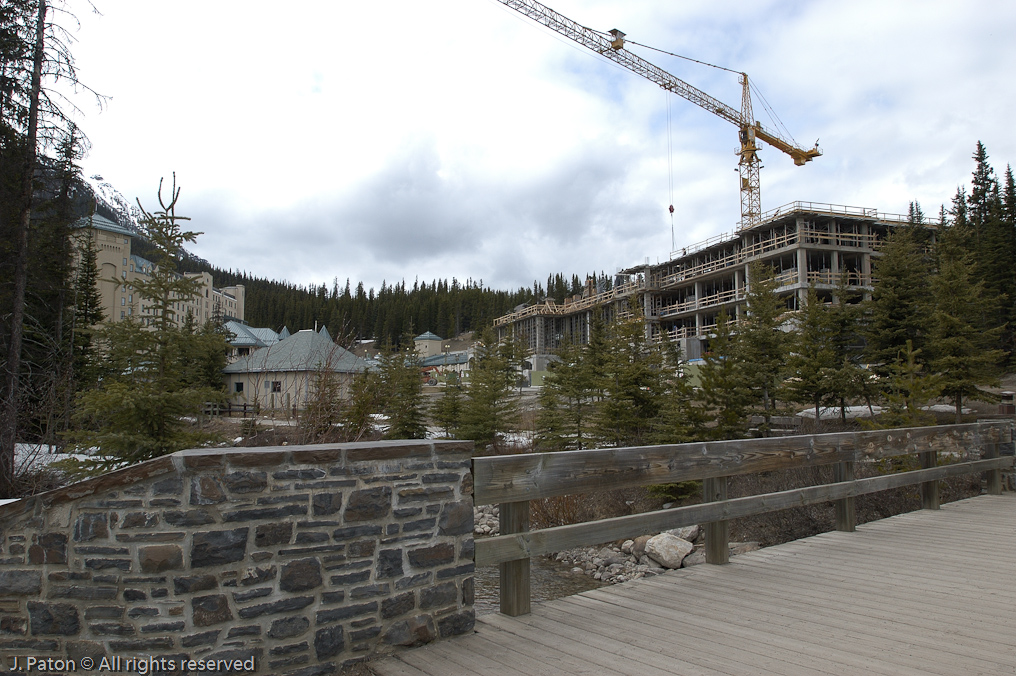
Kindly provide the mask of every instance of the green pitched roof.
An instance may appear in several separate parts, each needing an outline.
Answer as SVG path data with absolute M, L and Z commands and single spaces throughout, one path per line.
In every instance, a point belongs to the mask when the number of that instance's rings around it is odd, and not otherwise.
M 327 368 L 335 372 L 354 373 L 363 371 L 374 366 L 372 362 L 357 356 L 334 343 L 326 332 L 316 332 L 312 330 L 302 330 L 270 346 L 260 348 L 243 358 L 225 368 L 223 373 L 310 371 Z

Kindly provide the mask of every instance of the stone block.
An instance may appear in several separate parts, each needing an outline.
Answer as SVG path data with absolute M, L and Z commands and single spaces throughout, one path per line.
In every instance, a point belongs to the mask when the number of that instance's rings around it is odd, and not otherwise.
M 214 575 L 208 574 L 203 575 L 181 576 L 173 578 L 174 591 L 176 595 L 215 589 L 218 585 L 217 579 Z
M 223 475 L 223 481 L 227 490 L 233 493 L 243 494 L 250 493 L 263 492 L 267 487 L 267 473 L 263 472 L 243 471 L 235 471 Z
M 388 515 L 391 510 L 392 486 L 378 486 L 372 488 L 355 491 L 351 493 L 344 512 L 344 518 L 346 522 L 353 522 L 379 519 Z
M 401 549 L 379 550 L 375 575 L 378 580 L 391 578 L 403 575 L 403 553 Z
M 303 609 L 314 602 L 314 597 L 306 596 L 308 597 L 292 597 L 273 602 L 243 608 L 238 611 L 238 615 L 244 619 L 250 619 L 262 616 L 294 611 Z
M 41 592 L 42 578 L 42 571 L 34 570 L 0 570 L 0 593 L 6 596 L 36 596 Z
M 455 549 L 453 544 L 449 543 L 443 543 L 432 546 L 419 548 L 408 552 L 408 558 L 411 565 L 420 568 L 434 567 L 454 562 L 455 558 Z
M 390 645 L 407 646 L 419 645 L 433 641 L 437 636 L 433 619 L 428 615 L 420 615 L 406 620 L 394 623 L 387 629 L 382 637 L 383 642 Z
M 274 620 L 267 634 L 270 638 L 279 639 L 297 637 L 305 633 L 310 628 L 310 621 L 306 617 L 300 616 L 291 617 Z
M 219 482 L 212 476 L 191 477 L 190 487 L 191 491 L 189 501 L 191 505 L 208 505 L 219 504 L 226 501 L 226 494 Z
M 106 513 L 86 513 L 78 516 L 75 522 L 73 533 L 73 539 L 77 542 L 85 542 L 97 539 L 104 539 L 109 537 L 108 517 Z
M 378 604 L 376 600 L 371 602 L 339 608 L 317 611 L 316 616 L 316 624 L 321 625 L 348 619 L 370 613 L 375 613 L 378 609 Z
M 246 553 L 247 540 L 249 529 L 245 527 L 226 531 L 217 531 L 197 532 L 192 536 L 191 564 L 192 568 L 221 565 L 242 560 Z
M 294 527 L 291 521 L 277 523 L 261 524 L 256 527 L 255 536 L 255 545 L 259 547 L 267 547 L 282 544 L 289 544 L 292 538 Z
M 208 595 L 194 598 L 191 603 L 192 607 L 192 618 L 194 625 L 200 627 L 222 623 L 234 619 L 225 595 L 219 594 L 217 595 Z
M 314 516 L 326 516 L 336 514 L 341 511 L 343 493 L 322 493 L 313 496 L 312 503 L 313 508 L 312 511 Z
M 53 603 L 34 601 L 29 601 L 27 605 L 30 618 L 31 632 L 33 636 L 56 635 L 77 635 L 80 631 L 80 621 L 77 607 L 69 603 Z
M 210 631 L 202 632 L 182 637 L 181 642 L 181 646 L 185 648 L 206 645 L 215 644 L 222 630 L 212 630 Z
M 255 567 L 246 569 L 239 581 L 241 585 L 250 586 L 262 583 L 274 579 L 278 572 L 277 566 L 267 566 L 265 567 Z
M 427 486 L 429 487 L 411 488 L 403 488 L 398 491 L 399 500 L 399 504 L 418 502 L 434 502 L 448 500 L 454 498 L 454 490 L 448 487 L 438 486 Z
M 420 594 L 420 606 L 421 610 L 426 610 L 434 608 L 441 608 L 454 605 L 457 606 L 458 598 L 458 590 L 454 582 L 446 582 L 434 586 L 421 589 Z
M 160 521 L 159 514 L 154 512 L 131 512 L 126 514 L 120 526 L 121 529 L 144 528 L 151 528 L 159 525 Z
M 314 643 L 314 648 L 316 657 L 319 661 L 334 657 L 344 650 L 345 645 L 344 634 L 344 629 L 340 624 L 335 626 L 318 629 L 315 634 Z
M 410 591 L 388 598 L 384 599 L 381 604 L 381 615 L 382 619 L 389 619 L 403 615 L 413 610 L 416 606 L 415 592 Z
M 194 510 L 181 511 L 171 510 L 163 513 L 163 517 L 166 522 L 174 526 L 183 527 L 191 527 L 209 524 L 214 522 L 214 517 L 206 510 L 196 509 Z
M 307 505 L 291 504 L 277 507 L 263 507 L 239 510 L 224 514 L 224 522 L 230 522 L 260 520 L 266 519 L 279 520 L 286 519 L 292 516 L 303 515 L 307 514 Z
M 438 621 L 438 630 L 441 637 L 444 638 L 452 636 L 465 634 L 473 630 L 475 623 L 475 615 L 473 609 L 471 608 L 442 617 Z
M 284 565 L 281 570 L 279 586 L 283 591 L 292 592 L 300 592 L 316 588 L 322 584 L 321 566 L 317 558 L 312 557 L 293 561 Z
M 33 543 L 28 549 L 29 562 L 33 564 L 62 564 L 67 562 L 67 550 L 68 536 L 63 533 L 48 533 L 46 534 L 33 536 Z M 5 587 L 0 583 L 0 590 Z
M 183 550 L 177 545 L 166 545 L 145 546 L 139 548 L 139 562 L 142 573 L 158 573 L 170 570 L 178 570 L 183 568 Z
M 445 504 L 442 510 L 439 525 L 439 535 L 454 536 L 467 534 L 473 532 L 473 512 L 471 501 L 459 501 Z

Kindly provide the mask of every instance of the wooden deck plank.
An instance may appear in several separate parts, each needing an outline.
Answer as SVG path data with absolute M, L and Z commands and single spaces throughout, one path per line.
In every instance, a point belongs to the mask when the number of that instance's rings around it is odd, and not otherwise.
M 886 639 L 914 646 L 930 655 L 939 651 L 945 657 L 958 656 L 975 664 L 980 660 L 986 642 L 1009 640 L 1010 634 L 991 625 L 998 618 L 973 618 L 973 624 L 964 623 L 960 630 L 944 618 L 930 619 L 874 612 L 871 607 L 859 607 L 856 597 L 849 603 L 839 605 L 835 614 L 828 613 L 828 596 L 824 604 L 818 599 L 804 600 L 781 589 L 754 589 L 748 599 L 737 602 L 737 608 L 752 613 L 754 617 L 770 626 L 800 627 L 803 622 L 812 632 L 880 646 Z M 717 594 L 733 599 L 744 598 L 745 590 L 742 586 L 724 587 L 714 585 L 705 600 L 713 604 Z M 693 593 L 684 595 L 685 602 L 704 602 Z M 648 599 L 653 597 L 656 590 L 643 592 Z M 948 636 L 949 642 L 942 642 L 943 636 Z
M 457 676 L 464 673 L 488 676 L 597 674 L 733 676 L 768 673 L 802 676 L 1005 674 L 1016 675 L 1016 642 L 1010 629 L 1016 622 L 1016 586 L 1011 582 L 1016 554 L 1016 494 L 1003 494 L 944 504 L 941 510 L 915 512 L 857 526 L 857 532 L 832 532 L 736 557 L 726 566 L 698 566 L 533 606 L 533 613 L 516 618 L 494 615 L 478 618 L 476 634 L 400 653 L 370 666 L 380 676 Z

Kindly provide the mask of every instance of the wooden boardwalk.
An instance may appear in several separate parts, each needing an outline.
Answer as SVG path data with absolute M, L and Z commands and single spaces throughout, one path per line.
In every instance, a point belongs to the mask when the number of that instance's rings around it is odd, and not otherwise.
M 1007 493 L 946 504 L 938 511 L 918 511 L 862 525 L 854 533 L 832 532 L 738 556 L 723 566 L 702 565 L 535 605 L 532 614 L 513 618 L 498 614 L 480 616 L 473 635 L 437 642 L 369 665 L 378 676 L 525 675 L 529 676 L 630 674 L 634 676 L 846 675 L 855 674 L 971 676 L 1016 674 L 1016 495 Z

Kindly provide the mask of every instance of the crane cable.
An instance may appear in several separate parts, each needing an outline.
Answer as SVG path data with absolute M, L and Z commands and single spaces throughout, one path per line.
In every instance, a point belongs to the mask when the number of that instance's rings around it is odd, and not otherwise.
M 671 224 L 672 244 L 671 251 L 676 250 L 676 244 L 674 220 L 674 193 L 673 160 L 672 127 L 671 104 L 671 99 L 670 92 L 665 91 L 667 104 L 668 160 L 669 187 L 670 203 L 669 209 Z

